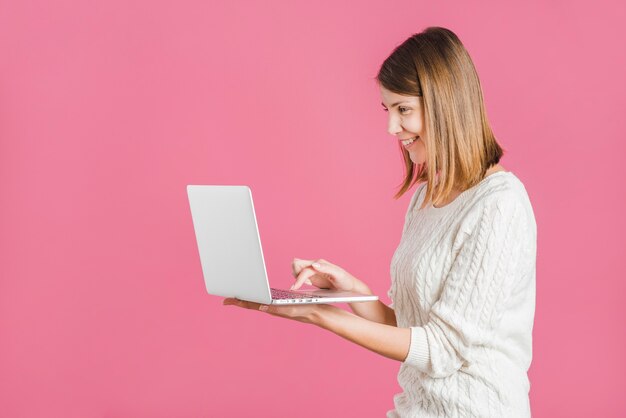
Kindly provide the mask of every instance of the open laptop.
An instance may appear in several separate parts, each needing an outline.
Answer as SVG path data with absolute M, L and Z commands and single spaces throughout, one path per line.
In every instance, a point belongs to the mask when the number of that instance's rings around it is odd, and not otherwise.
M 206 289 L 209 294 L 240 299 L 265 304 L 326 303 L 373 301 L 378 299 L 378 296 L 325 289 L 310 289 L 286 290 L 270 288 L 266 270 L 250 188 L 246 186 L 224 185 L 187 185 L 187 191 Z

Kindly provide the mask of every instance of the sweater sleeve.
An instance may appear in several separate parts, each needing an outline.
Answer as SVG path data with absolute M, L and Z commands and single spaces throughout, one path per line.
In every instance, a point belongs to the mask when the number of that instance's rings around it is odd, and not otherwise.
M 457 237 L 463 237 L 459 250 L 445 279 L 439 299 L 432 305 L 427 322 L 423 327 L 411 327 L 411 343 L 405 362 L 434 377 L 447 377 L 471 361 L 473 348 L 489 342 L 500 320 L 508 298 L 519 275 L 520 253 L 525 227 L 523 205 L 513 196 L 502 195 L 485 203 L 468 222 L 463 223 Z

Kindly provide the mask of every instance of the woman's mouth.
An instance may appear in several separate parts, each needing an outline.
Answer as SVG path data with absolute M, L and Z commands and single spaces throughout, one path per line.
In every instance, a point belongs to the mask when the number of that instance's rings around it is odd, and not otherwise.
M 417 136 L 404 140 L 401 141 L 403 145 L 406 149 L 410 148 L 411 144 L 413 144 L 419 137 L 420 136 Z

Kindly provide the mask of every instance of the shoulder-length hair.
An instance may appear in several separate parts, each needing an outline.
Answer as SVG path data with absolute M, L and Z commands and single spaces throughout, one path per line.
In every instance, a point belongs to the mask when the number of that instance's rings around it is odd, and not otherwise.
M 413 35 L 395 48 L 391 54 L 383 63 L 375 79 L 383 87 L 397 94 L 422 97 L 424 116 L 424 141 L 427 155 L 425 164 L 418 167 L 411 161 L 408 151 L 399 143 L 405 165 L 405 178 L 394 198 L 399 198 L 417 182 L 427 181 L 426 194 L 421 207 L 432 201 L 435 205 L 446 200 L 453 188 L 464 190 L 475 185 L 483 179 L 489 167 L 498 163 L 504 151 L 497 142 L 487 119 L 480 82 L 476 70 L 469 54 L 457 36 L 448 29 L 440 27 L 428 27 L 423 31 Z

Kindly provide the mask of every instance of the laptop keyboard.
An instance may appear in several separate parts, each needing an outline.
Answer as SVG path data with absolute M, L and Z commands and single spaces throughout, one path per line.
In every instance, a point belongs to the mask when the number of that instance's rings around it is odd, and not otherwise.
M 299 292 L 295 292 L 284 290 L 279 289 L 271 288 L 271 293 L 272 299 L 299 299 L 318 298 L 326 297 L 325 296 Z

